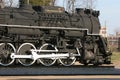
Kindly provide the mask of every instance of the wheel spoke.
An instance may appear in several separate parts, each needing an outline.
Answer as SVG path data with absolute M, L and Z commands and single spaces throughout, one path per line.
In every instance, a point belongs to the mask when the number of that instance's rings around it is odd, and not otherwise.
M 36 50 L 35 46 L 33 44 L 29 43 L 23 43 L 19 48 L 17 52 L 17 54 L 22 55 L 32 55 L 31 51 L 29 50 L 33 49 Z M 18 59 L 18 60 L 21 64 L 25 66 L 29 66 L 35 63 L 35 60 L 31 59 L 27 59 L 23 58 L 25 59 L 21 58 L 23 59 Z
M 13 59 L 9 56 L 11 56 L 11 53 L 16 53 L 16 50 L 14 46 L 10 43 L 1 43 L 0 46 L 0 65 L 7 66 L 11 65 L 13 63 L 15 59 Z
M 40 63 L 44 65 L 45 66 L 49 66 L 53 65 L 56 61 L 56 59 L 54 58 L 43 58 L 39 59 Z M 48 50 L 46 51 L 51 50 L 56 50 L 56 49 L 53 45 L 49 44 L 45 44 L 39 49 L 42 50 Z M 50 54 L 54 54 L 56 53 L 50 52 L 43 52 L 45 53 L 41 52 L 40 53 L 40 54 L 44 54 L 45 55 Z
M 76 58 L 74 57 L 67 57 L 65 58 L 59 58 L 60 63 L 65 66 L 70 66 L 74 64 L 76 60 Z

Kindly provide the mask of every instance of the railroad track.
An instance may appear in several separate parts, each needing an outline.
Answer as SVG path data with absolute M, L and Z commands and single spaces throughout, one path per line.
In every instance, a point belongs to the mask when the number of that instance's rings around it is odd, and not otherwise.
M 19 76 L 24 75 L 24 76 L 39 75 L 120 75 L 120 69 L 113 68 L 115 67 L 113 66 L 102 66 L 94 67 L 96 66 L 92 67 L 94 66 L 89 66 L 85 67 L 87 66 L 84 66 L 80 65 L 82 66 L 74 65 L 76 66 L 67 67 L 61 66 L 57 67 L 57 66 L 50 67 L 38 66 L 40 67 L 36 66 L 28 67 L 19 66 L 15 66 L 3 67 L 1 65 L 0 70 L 0 76 Z

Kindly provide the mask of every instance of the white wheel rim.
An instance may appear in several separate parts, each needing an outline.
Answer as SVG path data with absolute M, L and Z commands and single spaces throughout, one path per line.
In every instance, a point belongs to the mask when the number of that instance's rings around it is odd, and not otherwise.
M 36 49 L 36 48 L 33 44 L 29 43 L 23 43 L 19 48 L 17 51 L 17 54 L 21 55 L 20 52 L 21 48 L 26 45 L 28 45 L 34 48 L 35 51 Z M 21 59 L 18 59 L 19 63 L 20 63 L 24 66 L 30 66 L 35 63 L 35 60 L 34 59 L 30 59 L 33 60 L 31 63 L 27 64 L 22 62 Z M 31 55 L 32 55 L 32 54 L 31 53 Z
M 0 46 L 7 44 L 8 45 L 12 48 L 13 52 L 9 53 L 11 54 L 12 53 L 16 53 L 16 49 L 15 49 L 14 45 L 13 45 L 10 43 L 1 43 Z M 5 64 L 0 61 L 0 65 L 4 66 L 8 66 L 14 63 L 15 59 L 12 59 L 10 56 L 11 61 L 9 63 Z
M 47 66 L 52 66 L 56 61 L 56 59 L 50 59 L 53 60 L 53 62 L 49 64 L 44 63 L 42 60 L 43 59 L 38 59 L 42 65 Z M 55 48 L 52 44 L 45 44 L 41 46 L 40 50 L 42 50 L 42 48 L 46 47 L 44 46 L 49 46 L 50 45 L 52 48 L 53 46 L 56 51 L 56 46 Z
M 59 62 L 63 65 L 66 66 L 70 66 L 74 64 L 76 60 L 76 58 L 74 57 L 70 57 L 72 61 L 72 62 L 67 64 L 63 62 L 61 58 L 59 58 Z

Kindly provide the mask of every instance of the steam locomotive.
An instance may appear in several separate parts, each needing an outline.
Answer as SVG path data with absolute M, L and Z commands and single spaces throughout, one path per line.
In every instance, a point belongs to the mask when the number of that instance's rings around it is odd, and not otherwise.
M 93 64 L 93 65 L 110 64 L 111 62 L 111 53 L 108 48 L 106 39 L 99 35 L 100 27 L 99 18 L 98 20 L 99 12 L 91 9 L 76 8 L 76 9 L 75 13 L 69 13 L 65 11 L 63 7 L 55 6 L 34 6 L 26 4 L 22 4 L 24 0 L 20 0 L 20 7 L 18 8 L 9 7 L 1 8 L 0 11 L 0 65 L 5 66 L 14 65 L 12 64 L 20 63 L 25 66 L 30 66 L 36 63 L 37 64 L 42 64 L 45 66 L 50 66 L 55 64 L 60 65 L 69 66 L 73 65 L 76 61 L 82 64 L 86 65 Z

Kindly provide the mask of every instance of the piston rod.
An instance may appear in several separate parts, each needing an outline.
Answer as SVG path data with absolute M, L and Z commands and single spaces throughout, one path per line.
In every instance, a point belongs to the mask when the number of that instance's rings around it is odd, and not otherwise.
M 57 59 L 61 58 L 65 58 L 70 57 L 70 54 L 68 53 L 54 54 L 56 53 L 49 54 L 45 55 L 47 54 L 37 54 L 36 52 L 32 52 L 32 54 L 30 55 L 17 55 L 14 53 L 11 54 L 11 58 L 14 59 L 31 59 L 36 60 L 41 58 L 45 58 L 49 59 L 53 58 Z

